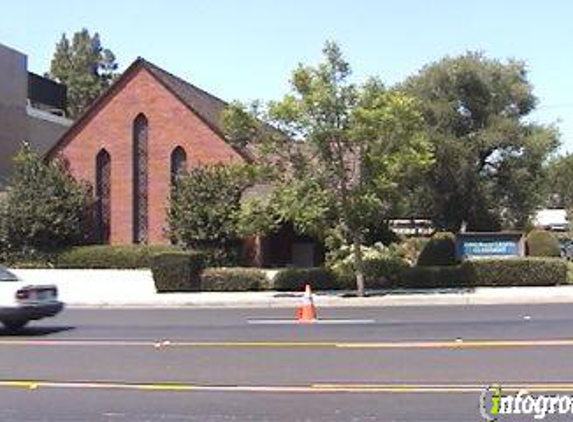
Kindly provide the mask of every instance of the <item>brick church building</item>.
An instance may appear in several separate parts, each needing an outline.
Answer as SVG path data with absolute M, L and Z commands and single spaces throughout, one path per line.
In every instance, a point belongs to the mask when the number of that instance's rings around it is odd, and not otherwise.
M 122 244 L 157 244 L 168 243 L 166 215 L 171 184 L 174 176 L 180 170 L 203 164 L 240 162 L 252 159 L 248 151 L 235 149 L 224 137 L 221 119 L 221 114 L 227 103 L 139 57 L 118 79 L 69 129 L 47 153 L 48 160 L 59 156 L 67 162 L 70 172 L 77 179 L 89 182 L 96 196 L 96 237 L 99 243 Z M 313 265 L 319 258 L 314 243 L 286 229 L 268 238 L 245 243 L 261 250 L 250 255 L 259 257 L 258 265 Z

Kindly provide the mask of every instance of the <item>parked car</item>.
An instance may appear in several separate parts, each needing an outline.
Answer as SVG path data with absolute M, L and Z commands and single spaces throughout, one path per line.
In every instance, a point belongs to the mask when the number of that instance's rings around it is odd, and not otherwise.
M 573 240 L 571 239 L 561 239 L 560 242 L 561 253 L 561 257 L 565 258 L 570 261 L 573 260 Z
M 0 322 L 8 329 L 12 331 L 21 329 L 30 321 L 54 316 L 63 310 L 64 304 L 58 300 L 58 291 L 56 286 L 52 285 L 30 285 L 19 278 L 13 273 L 4 267 L 0 266 Z

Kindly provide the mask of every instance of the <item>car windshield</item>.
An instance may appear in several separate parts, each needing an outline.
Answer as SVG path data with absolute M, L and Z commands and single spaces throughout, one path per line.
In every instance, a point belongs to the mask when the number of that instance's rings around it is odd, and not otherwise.
M 0 282 L 14 281 L 18 281 L 18 277 L 14 274 L 4 267 L 0 266 Z

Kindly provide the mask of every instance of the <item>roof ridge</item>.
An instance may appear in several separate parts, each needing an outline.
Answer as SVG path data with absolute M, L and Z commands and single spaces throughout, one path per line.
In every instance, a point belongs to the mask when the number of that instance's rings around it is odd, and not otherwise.
M 184 84 L 189 86 L 203 94 L 224 104 L 228 105 L 229 103 L 221 98 L 186 80 L 181 77 L 174 74 L 166 70 L 152 62 L 140 56 L 139 58 L 144 66 L 149 66 L 156 70 L 166 74 L 171 77 Z
M 158 82 L 187 107 L 216 134 L 227 143 L 241 156 L 248 161 L 252 160 L 248 151 L 233 145 L 226 136 L 222 124 L 222 113 L 229 103 L 200 88 L 148 61 L 142 57 L 139 57 L 107 88 L 76 120 L 72 125 L 48 151 L 45 157 L 50 157 L 55 150 L 68 140 L 70 135 L 86 121 L 96 108 L 113 92 L 119 89 L 121 83 L 136 69 L 144 69 Z
M 253 157 L 246 149 L 235 146 L 229 140 L 222 125 L 222 113 L 229 103 L 185 80 L 154 64 L 142 58 L 139 58 L 141 65 L 145 69 L 176 97 L 189 108 L 208 126 L 219 136 L 224 140 L 241 156 L 248 161 L 252 161 Z

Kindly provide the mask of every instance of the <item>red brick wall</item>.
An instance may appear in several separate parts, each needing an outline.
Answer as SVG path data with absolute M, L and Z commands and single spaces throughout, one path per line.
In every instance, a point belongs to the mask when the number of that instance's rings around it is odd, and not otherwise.
M 173 149 L 180 145 L 186 150 L 188 166 L 210 163 L 243 160 L 240 156 L 196 115 L 165 88 L 144 68 L 139 68 L 110 96 L 93 111 L 87 119 L 65 138 L 51 155 L 61 155 L 69 164 L 70 170 L 77 179 L 88 181 L 93 187 L 95 182 L 95 162 L 97 153 L 104 147 L 111 157 L 111 231 L 110 242 L 114 244 L 132 243 L 132 124 L 137 115 L 142 112 L 148 119 L 148 221 L 150 243 L 166 243 L 166 217 L 170 180 L 170 156 Z

